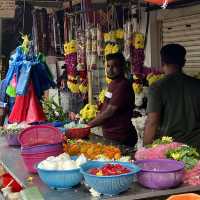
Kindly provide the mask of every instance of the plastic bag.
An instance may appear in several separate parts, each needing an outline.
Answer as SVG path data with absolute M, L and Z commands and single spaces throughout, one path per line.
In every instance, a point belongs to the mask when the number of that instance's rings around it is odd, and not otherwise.
M 16 97 L 16 88 L 12 87 L 14 86 L 9 85 L 6 90 L 6 94 L 11 97 Z
M 17 85 L 16 92 L 17 95 L 25 95 L 26 93 L 28 82 L 30 77 L 30 73 L 32 65 L 33 64 L 29 61 L 24 61 L 24 62 L 20 71 L 20 73 Z

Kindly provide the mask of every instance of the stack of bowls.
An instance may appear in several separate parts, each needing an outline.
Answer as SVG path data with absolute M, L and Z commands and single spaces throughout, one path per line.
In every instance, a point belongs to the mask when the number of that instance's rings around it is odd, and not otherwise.
M 40 145 L 29 147 L 21 147 L 21 154 L 28 171 L 31 173 L 35 173 L 37 172 L 36 165 L 40 162 L 51 156 L 57 156 L 63 153 L 62 143 L 58 143 L 60 144 L 54 144 Z
M 63 149 L 62 145 L 63 135 L 58 129 L 51 126 L 47 126 L 44 125 L 40 126 L 33 126 L 30 128 L 25 129 L 20 133 L 19 140 L 21 144 L 21 154 L 28 171 L 31 173 L 37 173 L 37 171 L 36 167 L 38 163 L 47 158 L 51 156 L 57 156 L 63 153 Z

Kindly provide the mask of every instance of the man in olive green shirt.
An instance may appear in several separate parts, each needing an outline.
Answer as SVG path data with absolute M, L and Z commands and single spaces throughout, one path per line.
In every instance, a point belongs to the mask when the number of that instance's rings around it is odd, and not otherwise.
M 153 84 L 149 89 L 147 110 L 148 116 L 145 128 L 144 137 L 144 143 L 148 144 L 152 143 L 155 138 L 158 137 L 164 136 L 164 135 L 173 137 L 175 141 L 182 142 L 195 147 L 200 148 L 200 80 L 191 77 L 186 75 L 182 72 L 182 68 L 185 63 L 186 50 L 183 46 L 176 44 L 170 44 L 165 46 L 161 50 L 161 57 L 163 70 L 166 76 L 162 79 Z

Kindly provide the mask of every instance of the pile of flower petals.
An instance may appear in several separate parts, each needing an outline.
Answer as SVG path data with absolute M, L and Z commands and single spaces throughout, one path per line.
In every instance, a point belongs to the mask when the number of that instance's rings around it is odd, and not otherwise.
M 196 166 L 192 169 L 188 170 L 185 171 L 184 178 L 184 182 L 185 184 L 194 185 L 192 186 L 200 185 L 200 161 L 199 161 Z
M 164 159 L 166 158 L 166 154 L 168 150 L 173 149 L 174 149 L 181 146 L 182 145 L 181 143 L 173 142 L 169 144 L 162 144 L 155 146 L 157 147 L 145 148 L 146 147 L 141 148 L 136 152 L 135 157 L 136 160 L 151 159 Z
M 135 158 L 136 160 L 151 159 L 165 159 L 167 151 L 171 149 L 175 149 L 178 147 L 182 146 L 183 144 L 175 142 L 173 142 L 169 144 L 162 144 L 155 146 L 157 147 L 146 148 L 144 147 L 139 149 L 135 154 Z M 200 185 L 200 160 L 195 167 L 189 170 L 185 170 L 184 179 L 183 177 L 184 184 L 195 186 Z

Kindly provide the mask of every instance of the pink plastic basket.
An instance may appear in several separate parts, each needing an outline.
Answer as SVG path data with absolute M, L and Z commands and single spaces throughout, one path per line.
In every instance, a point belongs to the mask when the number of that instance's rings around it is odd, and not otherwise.
M 39 145 L 46 144 L 54 144 L 61 143 L 63 140 L 63 135 L 57 128 L 50 126 L 45 125 L 41 125 L 39 126 L 33 126 L 25 129 L 20 133 L 19 137 L 19 141 L 23 147 L 27 147 Z
M 28 171 L 28 172 L 33 173 L 37 173 L 37 171 L 36 167 L 38 163 L 42 161 L 51 156 L 57 156 L 64 152 L 62 150 L 60 151 L 54 151 L 41 153 L 35 154 L 21 154 Z

